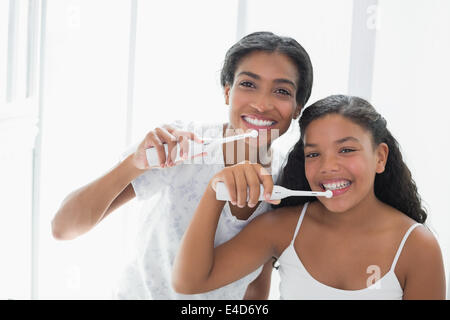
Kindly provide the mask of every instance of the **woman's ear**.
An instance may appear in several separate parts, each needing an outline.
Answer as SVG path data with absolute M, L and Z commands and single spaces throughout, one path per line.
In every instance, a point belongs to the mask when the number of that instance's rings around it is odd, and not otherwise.
M 298 104 L 300 105 L 297 105 L 293 115 L 293 119 L 297 119 L 300 116 L 302 108 L 302 105 Z
M 224 91 L 225 103 L 227 105 L 231 104 L 229 103 L 230 93 L 231 88 L 230 85 L 226 84 L 224 88 Z
M 379 174 L 384 172 L 388 156 L 389 152 L 389 148 L 387 144 L 385 143 L 380 143 L 377 148 L 376 153 L 377 155 L 376 172 Z

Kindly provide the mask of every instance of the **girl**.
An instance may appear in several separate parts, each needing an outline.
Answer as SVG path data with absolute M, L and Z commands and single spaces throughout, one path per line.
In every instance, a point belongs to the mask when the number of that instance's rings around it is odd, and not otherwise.
M 203 138 L 226 135 L 238 130 L 258 129 L 262 136 L 268 136 L 267 142 L 257 138 L 256 151 L 265 151 L 271 144 L 272 131 L 281 134 L 287 131 L 293 119 L 297 117 L 310 96 L 312 84 L 312 67 L 308 54 L 294 39 L 278 36 L 268 32 L 258 32 L 246 36 L 230 48 L 226 55 L 221 77 L 226 104 L 230 107 L 228 123 L 205 125 L 178 123 L 157 128 L 149 132 L 139 146 L 115 168 L 105 175 L 72 193 L 65 199 L 52 222 L 53 236 L 58 239 L 72 239 L 86 233 L 114 210 L 135 197 L 144 201 L 142 219 L 137 237 L 136 257 L 128 267 L 116 293 L 116 298 L 127 299 L 234 299 L 267 297 L 269 288 L 271 267 L 260 268 L 248 276 L 214 292 L 192 296 L 181 295 L 174 292 L 170 284 L 172 264 L 182 236 L 211 177 L 225 167 L 250 158 L 252 145 L 246 144 L 243 153 L 234 152 L 239 143 L 229 143 L 207 155 L 208 161 L 202 164 L 175 163 L 175 146 L 180 144 L 180 156 L 188 152 L 187 139 L 201 142 Z M 252 207 L 227 206 L 222 210 L 222 217 L 216 237 L 217 245 L 231 239 L 249 221 L 269 208 L 266 203 Z M 156 148 L 162 169 L 150 169 L 146 157 L 146 148 Z M 162 144 L 168 144 L 167 156 Z M 265 152 L 257 152 L 266 160 Z M 255 161 L 261 162 L 259 156 Z
M 227 284 L 246 275 L 273 256 L 279 259 L 281 299 L 445 299 L 445 282 L 443 263 L 439 245 L 429 230 L 423 226 L 427 216 L 421 205 L 417 189 L 409 171 L 402 159 L 398 144 L 386 127 L 386 122 L 369 103 L 359 98 L 339 95 L 325 98 L 305 109 L 300 119 L 301 137 L 291 152 L 282 174 L 280 184 L 291 189 L 304 190 L 332 190 L 333 198 L 287 198 L 281 201 L 278 209 L 259 216 L 231 240 L 214 249 L 213 240 L 219 213 L 225 202 L 215 200 L 214 185 L 222 180 L 231 192 L 232 199 L 243 204 L 247 198 L 247 189 L 241 185 L 249 186 L 249 204 L 254 203 L 259 196 L 259 184 L 263 183 L 265 196 L 273 186 L 271 179 L 261 173 L 259 164 L 245 163 L 226 168 L 214 176 L 207 188 L 184 237 L 174 265 L 173 274 L 173 285 L 176 291 L 185 293 L 204 292 Z M 238 183 L 236 176 L 247 178 Z M 259 172 L 255 176 L 246 172 Z M 232 191 L 239 184 L 239 191 Z

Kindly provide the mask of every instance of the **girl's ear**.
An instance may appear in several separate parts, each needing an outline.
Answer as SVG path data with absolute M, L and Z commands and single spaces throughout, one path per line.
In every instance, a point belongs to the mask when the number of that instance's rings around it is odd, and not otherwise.
M 224 94 L 225 100 L 225 104 L 227 105 L 231 104 L 229 102 L 230 92 L 231 88 L 230 85 L 226 84 L 224 88 Z
M 379 174 L 384 172 L 388 156 L 389 152 L 389 148 L 387 144 L 385 143 L 380 143 L 378 146 L 376 151 L 377 155 L 376 172 Z

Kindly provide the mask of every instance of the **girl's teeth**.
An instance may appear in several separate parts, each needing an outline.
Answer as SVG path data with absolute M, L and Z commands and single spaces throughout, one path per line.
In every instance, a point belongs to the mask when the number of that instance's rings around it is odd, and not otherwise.
M 248 117 L 244 117 L 244 120 L 254 125 L 259 126 L 271 126 L 274 122 L 275 121 L 271 121 L 256 119 Z
M 323 187 L 327 190 L 331 190 L 342 189 L 348 187 L 351 183 L 348 181 L 342 182 L 326 184 L 323 184 Z

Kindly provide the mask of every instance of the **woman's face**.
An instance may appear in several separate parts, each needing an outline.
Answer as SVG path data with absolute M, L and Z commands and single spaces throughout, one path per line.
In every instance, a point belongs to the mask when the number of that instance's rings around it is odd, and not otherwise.
M 359 125 L 340 115 L 331 114 L 311 122 L 306 129 L 304 137 L 305 168 L 306 176 L 312 190 L 332 190 L 334 196 L 329 199 L 322 197 L 318 198 L 330 212 L 344 212 L 369 199 L 375 199 L 374 188 L 375 174 L 383 172 L 387 157 L 388 151 L 387 145 L 383 143 L 379 145 L 374 149 L 371 134 Z
M 231 129 L 240 129 L 246 132 L 250 129 L 255 129 L 259 131 L 259 143 L 267 141 L 270 145 L 272 138 L 275 139 L 287 131 L 294 116 L 297 117 L 301 109 L 296 102 L 296 96 L 298 77 L 296 66 L 286 55 L 278 53 L 268 53 L 261 51 L 255 51 L 242 58 L 236 70 L 234 77 L 234 82 L 232 86 L 225 86 L 225 94 L 226 104 L 231 106 L 230 117 Z

